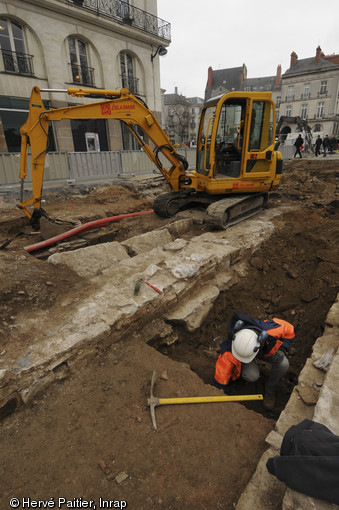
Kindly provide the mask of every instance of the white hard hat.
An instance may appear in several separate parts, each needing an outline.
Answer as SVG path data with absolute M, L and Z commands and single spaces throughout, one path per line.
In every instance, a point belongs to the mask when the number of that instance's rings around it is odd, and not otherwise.
M 246 363 L 250 363 L 255 357 L 258 352 L 260 345 L 257 333 L 250 329 L 243 329 L 236 333 L 232 342 L 232 353 L 235 358 L 242 362 Z

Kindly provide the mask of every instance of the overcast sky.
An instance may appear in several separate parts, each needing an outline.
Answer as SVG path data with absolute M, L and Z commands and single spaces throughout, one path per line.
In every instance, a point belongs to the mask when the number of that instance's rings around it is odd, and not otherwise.
M 289 67 L 291 52 L 295 51 L 300 59 L 315 56 L 318 44 L 325 54 L 339 53 L 339 0 L 308 0 L 304 1 L 246 0 L 158 0 L 158 17 L 171 23 L 171 41 L 167 55 L 160 57 L 161 87 L 166 89 L 166 93 L 174 93 L 174 87 L 178 87 L 178 92 L 187 97 L 204 97 L 208 67 L 212 66 L 214 70 L 241 66 L 246 63 L 248 78 L 276 75 L 277 65 L 281 64 L 283 74 Z

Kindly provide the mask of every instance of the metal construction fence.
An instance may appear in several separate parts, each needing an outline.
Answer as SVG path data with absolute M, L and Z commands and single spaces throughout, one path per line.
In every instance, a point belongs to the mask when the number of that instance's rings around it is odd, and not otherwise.
M 44 181 L 71 180 L 77 182 L 88 180 L 117 178 L 126 175 L 144 175 L 158 171 L 156 166 L 143 151 L 123 151 L 119 152 L 110 151 L 106 152 L 72 152 L 68 153 L 54 152 L 48 153 L 45 160 Z M 15 153 L 2 153 L 0 156 L 0 185 L 10 185 L 19 183 L 20 161 L 20 154 Z M 193 149 L 177 149 L 178 154 L 185 156 L 189 163 L 189 168 L 194 168 L 196 151 Z M 32 183 L 31 159 L 28 155 L 26 183 Z M 160 159 L 167 168 L 170 163 L 160 154 Z
M 47 153 L 45 161 L 44 181 L 56 181 L 71 180 L 76 183 L 81 181 L 111 179 L 131 175 L 144 175 L 158 171 L 156 166 L 143 151 L 108 151 L 106 152 L 72 152 L 68 153 L 56 152 Z M 0 186 L 19 184 L 20 153 L 0 153 Z M 176 149 L 179 154 L 185 156 L 191 169 L 195 168 L 196 160 L 196 149 Z M 295 152 L 295 146 L 287 145 L 280 145 L 279 149 L 284 160 L 293 159 Z M 32 183 L 31 159 L 28 155 L 26 183 Z M 160 153 L 160 159 L 166 168 L 170 165 L 167 159 Z M 313 156 L 313 152 L 310 152 L 304 156 Z

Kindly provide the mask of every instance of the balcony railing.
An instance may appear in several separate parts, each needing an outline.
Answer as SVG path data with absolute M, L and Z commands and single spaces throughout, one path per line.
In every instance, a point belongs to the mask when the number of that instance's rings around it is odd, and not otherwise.
M 94 68 L 89 67 L 73 63 L 70 63 L 71 70 L 73 83 L 75 83 L 88 86 L 95 86 L 94 79 Z
M 4 67 L 5 72 L 17 73 L 18 74 L 33 76 L 34 75 L 33 62 L 33 56 L 24 53 L 14 52 L 7 50 L 1 49 L 3 59 Z
M 140 29 L 146 32 L 168 41 L 171 41 L 171 27 L 170 23 L 159 18 L 147 12 L 128 4 L 129 3 L 119 0 L 66 0 L 67 2 L 92 11 L 99 15 L 106 16 L 118 21 L 129 25 L 135 28 Z
M 124 74 L 122 74 L 121 77 L 122 87 L 125 88 L 129 89 L 133 94 L 138 94 L 138 84 L 139 80 L 137 78 L 129 77 L 128 75 Z

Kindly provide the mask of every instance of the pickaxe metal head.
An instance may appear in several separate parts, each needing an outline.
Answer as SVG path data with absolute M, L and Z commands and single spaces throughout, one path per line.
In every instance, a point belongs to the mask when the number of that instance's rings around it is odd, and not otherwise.
M 156 377 L 156 371 L 153 371 L 152 379 L 151 382 L 151 386 L 150 397 L 148 400 L 148 404 L 150 407 L 152 422 L 155 430 L 157 430 L 157 428 L 155 416 L 155 407 L 160 404 L 159 403 L 159 399 L 153 396 L 153 388 L 155 383 Z

